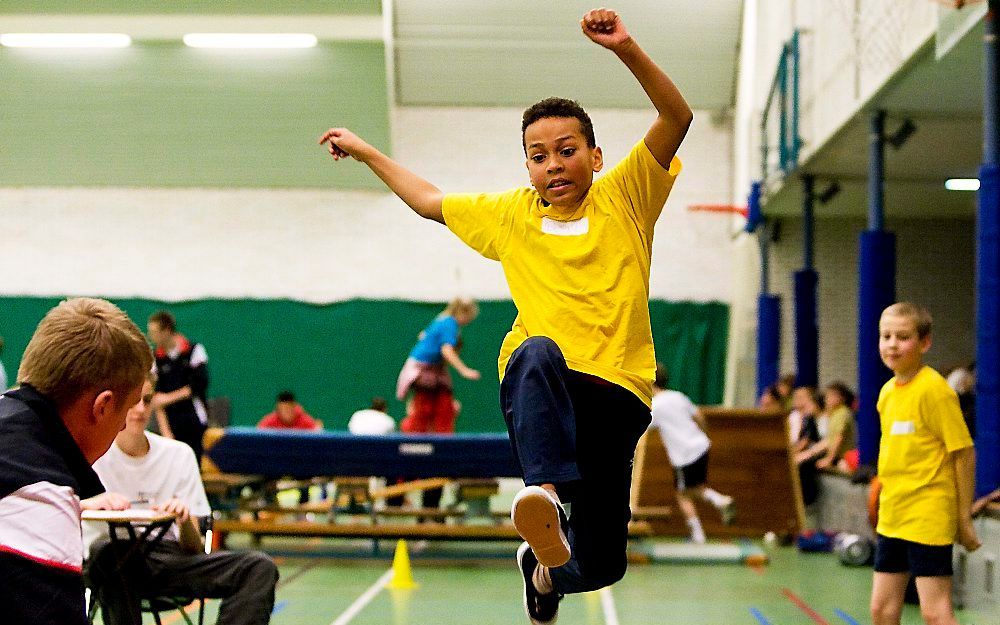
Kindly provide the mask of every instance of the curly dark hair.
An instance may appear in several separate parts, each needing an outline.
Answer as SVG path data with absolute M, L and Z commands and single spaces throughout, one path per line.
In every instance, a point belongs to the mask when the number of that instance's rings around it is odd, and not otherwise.
M 596 140 L 592 122 L 586 111 L 575 101 L 563 98 L 549 97 L 538 102 L 527 108 L 522 115 L 522 146 L 526 152 L 526 146 L 524 142 L 524 133 L 527 127 L 540 119 L 547 118 L 576 118 L 580 123 L 582 132 L 590 148 L 596 147 Z

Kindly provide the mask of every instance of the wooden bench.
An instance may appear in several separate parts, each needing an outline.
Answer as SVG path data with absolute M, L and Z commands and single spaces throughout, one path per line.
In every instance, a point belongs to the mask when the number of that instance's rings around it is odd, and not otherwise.
M 283 536 L 388 539 L 427 539 L 465 541 L 476 541 L 521 540 L 512 524 L 447 524 L 429 523 L 417 524 L 395 523 L 323 523 L 303 521 L 282 522 L 259 520 L 237 520 L 221 519 L 215 521 L 213 528 L 222 541 L 228 533 L 247 533 L 253 536 Z M 647 522 L 632 522 L 629 529 L 629 537 L 638 538 L 652 536 L 652 529 Z

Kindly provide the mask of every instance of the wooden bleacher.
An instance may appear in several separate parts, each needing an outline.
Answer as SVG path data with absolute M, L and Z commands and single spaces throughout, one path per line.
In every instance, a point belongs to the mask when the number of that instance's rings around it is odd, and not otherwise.
M 804 526 L 804 510 L 797 470 L 789 450 L 786 415 L 782 413 L 763 413 L 757 410 L 704 407 L 702 411 L 707 421 L 708 433 L 712 443 L 709 459 L 708 484 L 716 490 L 734 497 L 737 517 L 733 525 L 723 526 L 716 510 L 703 502 L 695 502 L 706 534 L 716 537 L 760 536 L 770 531 L 780 535 L 794 535 Z M 689 532 L 676 502 L 673 471 L 657 430 L 650 430 L 641 439 L 636 451 L 631 499 L 633 518 L 647 521 L 655 535 L 686 536 Z
M 295 536 L 382 539 L 428 539 L 466 541 L 522 540 L 510 523 L 494 524 L 474 524 L 428 523 L 415 524 L 391 522 L 361 523 L 325 523 L 304 521 L 245 520 L 221 519 L 215 521 L 212 529 L 223 535 L 231 533 L 247 533 L 253 536 Z M 632 538 L 652 536 L 652 529 L 647 522 L 632 522 L 629 533 Z

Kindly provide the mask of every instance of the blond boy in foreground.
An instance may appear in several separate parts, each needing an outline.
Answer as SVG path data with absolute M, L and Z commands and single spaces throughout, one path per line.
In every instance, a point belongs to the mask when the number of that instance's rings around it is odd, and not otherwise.
M 121 429 L 129 409 L 139 401 L 143 380 L 153 364 L 151 351 L 139 328 L 119 309 L 105 300 L 80 298 L 63 301 L 44 316 L 23 354 L 18 375 L 18 387 L 0 396 L 0 520 L 0 602 L 4 607 L 4 622 L 63 625 L 87 624 L 82 573 L 81 499 L 95 496 L 105 491 L 91 465 L 106 452 Z
M 957 542 L 971 552 L 980 546 L 971 518 L 975 465 L 974 449 L 954 391 L 937 371 L 923 364 L 923 356 L 931 346 L 931 316 L 925 308 L 904 301 L 885 308 L 879 323 L 879 350 L 882 361 L 895 375 L 881 389 L 877 405 L 882 423 L 878 473 L 883 486 L 880 497 L 871 610 L 873 625 L 899 625 L 906 587 L 911 576 L 915 578 L 922 616 L 926 624 L 957 625 L 952 604 L 952 543 Z

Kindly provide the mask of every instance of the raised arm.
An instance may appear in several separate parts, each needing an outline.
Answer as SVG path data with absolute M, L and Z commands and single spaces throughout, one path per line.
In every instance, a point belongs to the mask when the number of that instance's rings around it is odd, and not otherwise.
M 443 223 L 442 208 L 443 193 L 434 185 L 399 164 L 366 142 L 346 128 L 331 128 L 319 138 L 319 144 L 327 144 L 329 152 L 335 160 L 351 157 L 367 165 L 385 184 L 393 192 L 421 217 Z
M 668 168 L 693 119 L 693 113 L 676 86 L 645 52 L 627 31 L 621 19 L 615 11 L 607 9 L 594 9 L 585 14 L 581 22 L 582 31 L 589 39 L 615 53 L 637 79 L 659 114 L 644 138 L 645 144 L 662 167 Z

